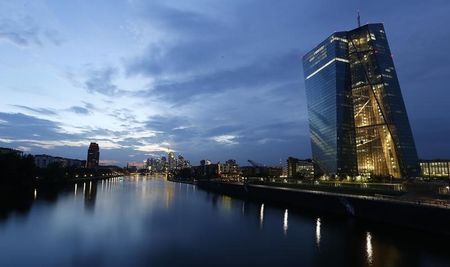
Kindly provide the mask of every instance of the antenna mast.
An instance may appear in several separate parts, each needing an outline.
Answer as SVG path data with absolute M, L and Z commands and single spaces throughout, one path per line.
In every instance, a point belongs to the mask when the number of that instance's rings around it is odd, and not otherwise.
M 357 12 L 357 17 L 358 27 L 361 27 L 360 14 L 359 9 Z

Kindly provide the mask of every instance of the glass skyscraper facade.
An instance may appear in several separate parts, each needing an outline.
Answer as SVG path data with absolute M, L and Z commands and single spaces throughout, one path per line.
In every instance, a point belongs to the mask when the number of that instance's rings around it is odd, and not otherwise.
M 350 175 L 406 177 L 418 175 L 419 166 L 413 138 L 390 50 L 382 24 L 368 24 L 351 31 L 334 33 L 315 48 L 304 56 L 303 60 L 313 158 L 318 167 L 324 174 Z
M 352 119 L 353 113 L 350 82 L 348 78 L 350 74 L 350 70 L 348 58 L 348 49 L 347 36 L 345 32 L 340 32 L 334 34 L 321 43 L 313 50 L 304 56 L 304 68 L 308 109 L 312 146 L 313 160 L 319 168 L 319 172 L 330 174 L 344 174 L 353 175 L 357 173 L 354 124 Z

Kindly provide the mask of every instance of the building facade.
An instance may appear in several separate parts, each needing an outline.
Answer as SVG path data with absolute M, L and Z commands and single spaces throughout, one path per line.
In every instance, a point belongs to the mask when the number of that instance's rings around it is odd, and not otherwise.
M 86 166 L 88 168 L 97 168 L 99 165 L 99 145 L 96 143 L 91 142 L 89 147 L 88 150 Z
M 175 155 L 175 153 L 171 151 L 169 152 L 168 153 L 168 169 L 171 170 L 175 170 L 177 166 L 177 161 Z
M 59 157 L 49 156 L 51 155 L 40 154 L 42 155 L 34 155 L 34 158 L 36 167 L 41 168 L 47 168 L 50 164 L 57 163 L 62 167 L 77 168 L 81 168 L 85 167 L 86 163 L 86 161 L 82 160 Z
M 238 163 L 233 159 L 229 159 L 223 164 L 222 165 L 222 171 L 221 176 L 222 178 L 235 179 L 240 178 L 240 171 Z
M 287 160 L 287 177 L 292 178 L 304 178 L 309 179 L 314 178 L 314 165 L 312 161 L 313 160 L 301 160 L 296 158 L 290 157 Z
M 320 171 L 326 174 L 345 176 L 349 175 L 405 177 L 417 176 L 419 172 L 417 154 L 410 126 L 386 35 L 382 24 L 368 24 L 350 31 L 334 33 L 303 57 L 304 70 L 313 159 Z
M 450 160 L 445 160 L 439 159 L 441 160 L 421 160 L 420 163 L 420 173 L 421 177 L 427 178 L 444 179 L 449 179 L 450 177 Z

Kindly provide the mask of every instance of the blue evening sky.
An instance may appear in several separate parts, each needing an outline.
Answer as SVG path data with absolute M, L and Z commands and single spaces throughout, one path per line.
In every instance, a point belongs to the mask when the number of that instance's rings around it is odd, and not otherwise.
M 361 10 L 362 22 L 384 22 L 389 40 L 420 158 L 450 158 L 450 88 L 447 81 L 450 74 L 450 0 L 373 1 L 273 0 L 202 0 L 176 1 L 112 0 L 66 1 L 56 0 L 40 1 L 2 0 L 0 6 L 0 146 L 17 148 L 33 154 L 43 153 L 74 158 L 85 158 L 89 141 L 99 142 L 103 163 L 123 164 L 166 152 L 168 148 L 182 154 L 194 163 L 204 158 L 220 162 L 232 157 L 242 163 L 249 159 L 268 164 L 276 164 L 290 156 L 306 158 L 311 156 L 301 56 L 335 31 L 348 30 L 356 27 L 356 10 Z

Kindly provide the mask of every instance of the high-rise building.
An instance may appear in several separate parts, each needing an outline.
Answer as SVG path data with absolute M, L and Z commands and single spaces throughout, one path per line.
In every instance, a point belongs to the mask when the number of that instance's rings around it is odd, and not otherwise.
M 89 168 L 97 168 L 99 165 L 99 147 L 97 143 L 95 143 L 91 142 L 89 147 L 87 157 L 86 167 Z
M 385 176 L 399 177 L 414 176 L 418 174 L 418 160 L 415 146 L 393 61 L 384 28 L 382 24 L 368 24 L 350 31 L 334 33 L 303 57 L 306 90 L 313 157 L 314 161 L 322 172 L 326 174 L 346 175 Z
M 168 168 L 169 170 L 173 170 L 176 169 L 177 162 L 176 160 L 175 153 L 171 151 L 169 151 L 168 154 Z

